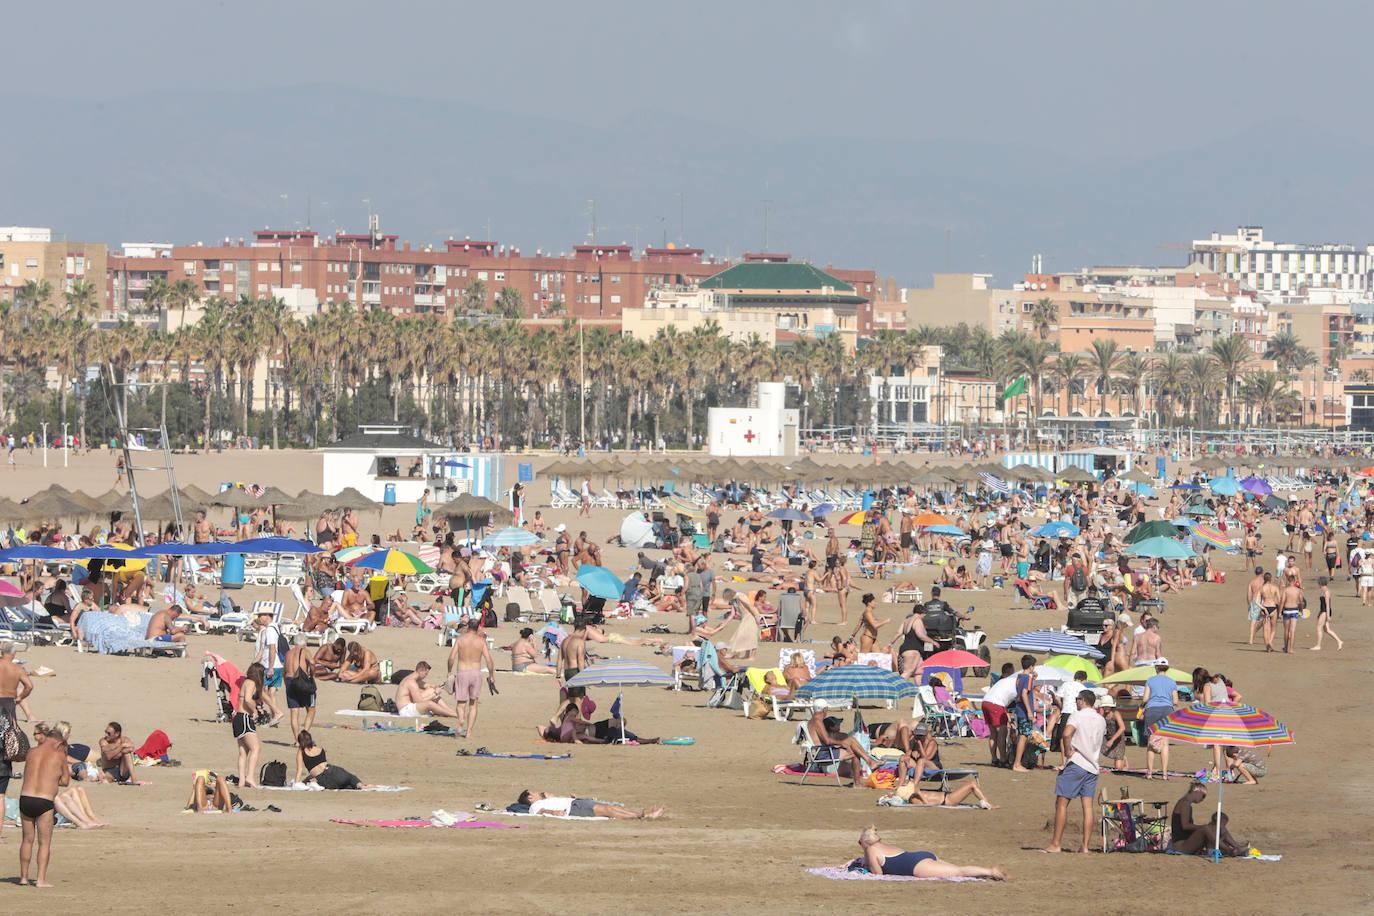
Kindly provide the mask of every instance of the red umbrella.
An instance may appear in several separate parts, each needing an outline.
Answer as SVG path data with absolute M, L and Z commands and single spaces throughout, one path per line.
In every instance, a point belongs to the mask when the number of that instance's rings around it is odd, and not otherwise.
M 923 662 L 921 667 L 963 668 L 968 667 L 980 668 L 988 666 L 989 662 L 974 654 L 960 649 L 947 649 L 932 655 Z

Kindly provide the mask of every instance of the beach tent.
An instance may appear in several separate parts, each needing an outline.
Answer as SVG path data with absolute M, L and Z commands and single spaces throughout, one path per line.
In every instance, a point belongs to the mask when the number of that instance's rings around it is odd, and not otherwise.
M 626 516 L 620 527 L 620 536 L 623 547 L 637 547 L 652 546 L 654 542 L 652 525 L 642 513 L 634 512 Z

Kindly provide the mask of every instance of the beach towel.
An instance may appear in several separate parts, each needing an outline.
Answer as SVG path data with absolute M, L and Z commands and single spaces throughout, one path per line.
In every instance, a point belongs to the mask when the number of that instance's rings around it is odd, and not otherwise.
M 1144 778 L 1146 771 L 1142 768 L 1129 768 L 1121 770 L 1117 770 L 1107 767 L 1100 767 L 1099 772 L 1103 775 L 1134 776 Z M 1168 775 L 1172 778 L 1177 778 L 1192 779 L 1194 774 L 1175 771 L 1170 771 Z M 1160 773 L 1156 772 L 1154 776 L 1158 777 Z
M 252 789 L 258 789 L 266 791 L 329 791 L 352 792 L 395 792 L 410 791 L 412 787 L 382 785 L 352 790 L 343 789 L 339 790 L 328 790 L 315 783 L 298 783 L 294 782 L 283 786 L 262 786 L 248 787 Z
M 464 828 L 477 829 L 486 828 L 509 829 L 521 829 L 521 825 L 508 825 L 490 821 L 461 821 L 451 824 L 436 824 L 428 820 L 412 819 L 370 820 L 329 819 L 334 823 L 357 826 L 370 827 L 411 828 L 428 828 L 443 829 Z
M 471 752 L 465 754 L 461 753 L 457 756 L 483 757 L 513 759 L 563 760 L 572 758 L 572 754 L 524 754 L 497 752 Z
M 926 881 L 979 882 L 985 879 L 972 877 L 926 878 L 921 878 L 913 876 L 899 876 L 877 875 L 864 870 L 850 870 L 844 866 L 836 867 L 821 867 L 804 869 L 807 873 L 834 880 L 903 881 L 901 882 Z
M 134 752 L 140 758 L 157 758 L 166 757 L 172 743 L 166 733 L 160 730 L 154 730 L 148 737 L 144 744 Z
M 438 729 L 424 728 L 419 728 L 409 725 L 402 725 L 393 723 L 375 722 L 357 726 L 342 724 L 334 724 L 316 723 L 315 728 L 358 730 L 395 734 L 428 735 L 443 737 L 456 737 L 456 732 L 450 727 Z
M 335 715 L 344 716 L 370 718 L 412 719 L 421 718 L 426 718 L 426 716 L 405 716 L 403 717 L 398 714 L 378 711 L 370 711 L 355 709 L 344 709 L 336 710 Z
M 1236 856 L 1222 856 L 1228 860 L 1280 861 L 1284 857 L 1280 854 L 1252 854 L 1254 855 Z M 1191 855 L 1167 849 L 1166 854 L 1170 855 L 1185 856 L 1196 858 L 1211 858 L 1211 850 L 1200 853 Z
M 566 816 L 551 814 L 532 814 L 527 811 L 522 811 L 510 810 L 510 808 L 495 812 L 500 815 L 519 817 L 534 817 L 549 818 L 562 821 L 606 821 L 612 819 L 607 817 L 598 816 L 586 817 Z

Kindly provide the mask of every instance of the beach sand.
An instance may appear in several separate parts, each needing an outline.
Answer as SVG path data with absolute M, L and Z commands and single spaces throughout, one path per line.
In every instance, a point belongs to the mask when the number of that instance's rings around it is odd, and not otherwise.
M 474 737 L 458 739 L 321 727 L 360 724 L 332 713 L 357 705 L 358 688 L 324 683 L 314 735 L 333 761 L 369 782 L 412 786 L 404 794 L 240 791 L 250 805 L 283 809 L 221 816 L 182 815 L 194 768 L 235 771 L 235 746 L 227 724 L 209 723 L 214 699 L 198 685 L 206 649 L 246 667 L 252 646 L 229 637 L 193 637 L 186 660 L 101 657 L 58 647 L 25 650 L 30 669 L 48 665 L 57 676 L 38 679 L 31 706 L 38 717 L 70 720 L 74 739 L 94 744 L 107 720 L 118 720 L 135 743 L 157 728 L 169 733 L 182 768 L 139 768 L 142 788 L 85 784 L 108 829 L 56 832 L 46 902 L 63 909 L 200 911 L 422 906 L 457 903 L 474 911 L 586 912 L 621 907 L 658 911 L 845 909 L 915 903 L 949 912 L 1068 911 L 1351 912 L 1370 908 L 1371 782 L 1366 775 L 1370 711 L 1359 698 L 1371 672 L 1371 622 L 1342 576 L 1334 590 L 1345 651 L 1310 652 L 1316 617 L 1301 622 L 1296 656 L 1270 655 L 1245 643 L 1244 571 L 1239 558 L 1222 559 L 1229 581 L 1171 598 L 1161 624 L 1165 652 L 1177 668 L 1223 670 L 1248 701 L 1290 725 L 1298 744 L 1275 749 L 1259 786 L 1226 788 L 1232 833 L 1283 862 L 1209 861 L 1161 855 L 1043 856 L 1053 804 L 1053 771 L 1018 774 L 986 767 L 987 743 L 967 738 L 941 748 L 946 766 L 983 766 L 981 784 L 1000 811 L 893 810 L 873 805 L 880 793 L 773 775 L 771 766 L 800 759 L 791 739 L 797 724 L 746 720 L 733 711 L 706 709 L 703 693 L 631 688 L 625 706 L 632 728 L 644 735 L 692 735 L 694 746 L 576 746 L 569 761 L 456 758 L 458 746 L 524 753 L 569 751 L 537 742 L 533 732 L 555 709 L 554 679 L 498 672 L 499 697 L 484 696 Z M 523 787 L 669 809 L 666 820 L 583 823 L 519 818 L 519 830 L 386 830 L 331 824 L 330 818 L 395 818 L 510 803 Z M 839 864 L 858 854 L 857 835 L 870 822 L 891 842 L 957 862 L 1004 866 L 1016 880 L 1008 884 L 836 882 L 804 874 L 804 867 Z M 221 480 L 253 481 L 294 491 L 320 485 L 318 454 L 233 452 L 177 458 L 178 481 L 214 490 Z M 35 468 L 38 458 L 20 453 L 18 470 L 0 469 L 0 495 L 17 500 L 53 482 L 99 494 L 114 482 L 112 455 L 72 456 L 70 468 Z M 956 608 L 977 605 L 976 621 L 996 639 L 1021 630 L 1063 624 L 1064 613 L 1012 606 L 1010 590 L 948 595 Z M 424 658 L 442 670 L 445 655 L 431 631 L 385 629 L 364 637 L 368 646 L 403 669 Z M 530 487 L 529 507 L 606 542 L 624 513 L 597 509 L 589 521 L 549 508 L 543 478 Z M 1104 775 L 1099 783 L 1113 799 L 1124 785 L 1133 797 L 1174 803 L 1187 784 Z M 826 595 L 809 638 L 819 650 L 840 630 L 834 596 Z M 262 760 L 295 761 L 286 723 L 263 731 Z M 0 881 L 17 874 L 18 829 L 6 826 L 0 846 Z M 1172 768 L 1192 772 L 1211 760 L 1203 748 L 1175 744 Z M 661 619 L 681 633 L 682 616 L 612 623 L 611 630 L 628 636 Z M 0 884 L 7 910 L 40 892 Z M 623 575 L 634 552 L 607 548 L 606 565 Z M 391 529 L 413 518 L 412 505 L 390 509 L 381 521 Z M 880 604 L 887 639 L 907 608 Z M 666 658 L 626 645 L 622 654 L 668 668 Z M 887 584 L 855 578 L 851 616 L 861 593 Z M 500 646 L 512 640 L 516 628 L 504 623 L 492 634 Z M 606 716 L 615 692 L 591 693 Z M 262 592 L 251 587 L 233 595 L 244 607 Z M 928 591 L 934 569 L 921 568 L 914 578 Z M 1195 815 L 1203 819 L 1216 798 L 1213 786 Z M 876 707 L 863 712 L 870 724 L 893 714 Z M 1071 811 L 1066 847 L 1079 830 L 1077 809 Z M 997 667 L 1021 653 L 993 650 Z M 1131 766 L 1144 766 L 1143 749 L 1129 749 Z M 509 669 L 509 653 L 497 652 L 498 669 Z

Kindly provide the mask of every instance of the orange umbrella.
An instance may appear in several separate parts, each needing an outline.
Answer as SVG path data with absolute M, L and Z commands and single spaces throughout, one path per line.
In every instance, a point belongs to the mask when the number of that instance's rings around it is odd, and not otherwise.
M 1374 476 L 1374 466 L 1370 466 L 1359 470 L 1357 473 L 1364 476 Z
M 941 514 L 933 512 L 922 512 L 913 519 L 913 524 L 918 527 L 926 527 L 936 525 L 950 525 L 954 524 L 952 520 Z

